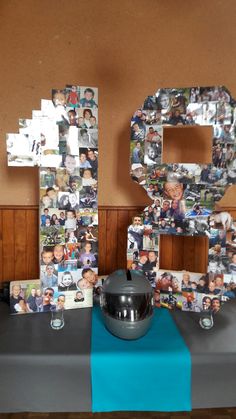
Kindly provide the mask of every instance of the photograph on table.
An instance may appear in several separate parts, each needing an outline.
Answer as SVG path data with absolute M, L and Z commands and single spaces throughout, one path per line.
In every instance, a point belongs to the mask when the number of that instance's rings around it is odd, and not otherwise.
M 93 128 L 91 125 L 89 130 L 90 138 L 91 145 L 89 145 L 89 148 L 98 148 L 98 130 Z
M 56 226 L 60 227 L 60 220 L 59 222 L 60 214 L 60 209 L 56 208 L 40 208 L 40 226 L 43 227 Z
M 140 184 L 141 185 L 145 185 L 147 182 L 147 170 L 145 166 L 139 163 L 133 163 L 131 166 L 131 173 L 130 171 L 131 179 L 134 181 Z
M 65 213 L 65 222 L 64 226 L 66 230 L 67 229 L 76 230 L 77 227 L 76 212 L 75 210 L 66 210 Z M 60 210 L 59 211 L 60 213 Z
M 63 295 L 62 291 L 58 291 L 55 296 L 57 304 L 60 308 L 69 309 L 79 309 L 83 308 L 92 307 L 93 305 L 93 290 L 91 289 L 83 289 L 85 290 L 69 291 L 65 292 Z
M 155 286 L 156 276 L 157 272 L 159 268 L 159 255 L 158 251 L 148 250 L 139 250 L 141 251 L 136 250 L 132 252 L 133 251 L 129 250 L 127 252 L 127 268 L 129 269 L 142 271 L 143 273 L 150 282 L 153 287 Z
M 149 127 L 145 125 L 145 139 L 144 137 L 145 143 L 151 144 L 155 144 L 161 148 L 162 148 L 163 132 L 163 128 L 159 125 L 153 124 L 155 125 L 149 126 Z
M 64 89 L 52 89 L 52 102 L 54 106 L 55 110 L 55 117 L 57 124 L 62 123 L 69 122 L 68 119 L 68 115 L 66 111 L 67 100 L 66 99 L 66 90 Z M 42 105 L 41 108 L 42 110 Z
M 87 209 L 85 208 L 92 209 L 96 210 L 98 206 L 97 195 L 97 183 L 96 179 L 92 178 L 89 178 L 90 174 L 89 173 L 84 175 L 89 177 L 88 178 L 84 180 L 95 183 L 91 186 L 85 186 L 81 189 L 80 194 L 80 208 L 83 209 Z M 86 172 L 90 169 L 85 169 Z
M 77 210 L 80 208 L 79 203 L 80 199 L 80 195 L 78 191 L 73 191 L 75 192 L 58 192 L 58 201 L 57 205 L 60 210 Z
M 200 309 L 201 313 L 203 311 L 210 311 L 214 314 L 215 314 L 219 311 L 221 306 L 221 304 L 228 300 L 225 298 L 222 299 L 220 296 L 216 296 L 205 294 L 198 294 L 196 295 L 197 299 L 197 305 Z
M 200 298 L 198 300 L 198 293 L 194 292 L 182 292 L 182 310 L 185 311 L 196 312 L 200 312 L 202 311 L 202 307 L 200 302 L 201 300 L 201 295 L 203 294 L 200 294 Z
M 45 167 L 47 168 L 40 167 L 39 175 L 40 177 L 40 188 L 42 188 L 46 190 L 48 188 L 55 187 L 59 188 L 56 183 L 56 180 L 57 170 L 60 170 L 55 168 L 51 168 Z
M 218 229 L 231 230 L 233 227 L 233 218 L 229 212 L 225 211 L 213 211 L 211 215 L 209 221 L 210 227 L 213 228 Z
M 77 288 L 80 290 L 89 289 L 93 289 L 96 285 L 98 281 L 98 268 L 94 268 L 88 267 L 90 268 L 83 268 L 81 272 L 80 278 L 77 282 Z
M 62 157 L 63 156 L 59 155 L 59 151 L 55 150 L 51 150 L 47 149 L 49 150 L 43 150 L 41 156 L 40 161 L 40 165 L 44 167 L 53 167 L 57 168 L 61 166 L 62 162 Z
M 216 116 L 216 121 L 221 124 L 231 124 L 233 120 L 233 109 L 230 103 L 228 103 L 224 101 L 219 101 L 216 105 L 217 109 Z
M 58 194 L 58 188 L 56 187 L 50 187 L 46 188 L 40 188 L 40 205 L 41 209 L 46 208 L 57 208 L 59 207 Z
M 92 166 L 89 159 L 88 158 L 88 153 L 89 149 L 88 148 L 80 147 L 79 150 L 79 163 L 80 169 L 92 169 Z
M 209 224 L 208 221 L 208 217 L 204 216 L 200 216 L 196 217 L 195 216 L 193 217 L 185 218 L 184 222 L 183 220 L 185 234 L 188 236 L 203 236 L 208 235 Z
M 75 109 L 79 107 L 80 96 L 81 90 L 80 86 L 72 85 L 66 85 L 65 91 L 66 97 L 66 105 L 70 110 L 70 108 Z
M 97 178 L 98 172 L 98 148 L 85 148 L 86 152 L 86 156 L 87 160 L 90 164 L 91 167 L 93 171 L 94 177 Z
M 78 259 L 80 256 L 81 249 L 82 245 L 81 242 L 72 243 L 70 242 L 66 242 L 65 247 L 65 258 L 60 263 L 59 270 L 64 271 L 65 269 L 63 268 L 67 265 L 67 261 L 71 261 L 74 263 L 72 264 L 74 267 L 75 261 L 76 263 L 77 269 L 79 265 L 78 260 Z
M 69 178 L 70 176 L 65 167 L 64 168 L 60 167 L 61 168 L 57 168 L 55 172 L 55 187 L 58 188 L 59 191 L 67 191 L 69 187 Z M 43 178 L 45 169 L 43 169 L 42 176 Z M 41 185 L 43 187 L 44 187 L 42 183 Z M 65 155 L 64 158 L 65 160 Z
M 223 276 L 223 280 L 224 284 L 223 293 L 222 297 L 226 297 L 230 299 L 235 298 L 236 298 L 236 274 L 234 273 L 232 274 L 224 274 Z
M 130 144 L 130 149 L 131 163 L 142 164 L 144 163 L 144 143 L 140 141 L 131 141 Z
M 141 112 L 141 118 L 140 116 L 141 121 L 144 120 L 145 124 L 148 125 L 160 125 L 162 120 L 162 116 L 160 111 L 154 110 L 147 110 L 144 112 L 142 112 L 142 110 L 138 110 L 134 115 L 134 121 L 136 117 L 136 122 L 140 122 L 138 120 L 138 116 L 140 113 Z
M 159 237 L 156 229 L 150 224 L 146 224 L 144 225 L 143 236 L 143 240 L 142 249 L 147 250 L 151 250 L 158 251 L 159 249 Z
M 99 305 L 100 307 L 100 302 L 101 298 L 102 290 L 104 282 L 107 278 L 108 276 L 106 275 L 102 275 L 104 276 L 99 276 L 97 277 L 97 281 L 95 285 L 94 284 L 93 295 L 93 304 L 95 305 Z
M 199 185 L 202 168 L 202 166 L 198 164 L 173 163 L 175 164 L 170 164 L 166 165 L 167 171 L 167 179 L 165 179 L 169 182 L 179 182 L 185 184 L 198 183 Z
M 146 132 L 146 128 L 144 124 L 142 125 L 137 122 L 132 122 L 131 120 L 130 138 L 132 140 L 138 142 L 136 141 L 140 141 L 143 142 L 145 137 Z
M 71 155 L 78 156 L 79 152 L 79 145 L 78 140 L 79 130 L 77 126 L 76 125 L 76 120 L 74 119 L 72 119 L 72 117 L 75 118 L 74 112 L 76 115 L 76 112 L 71 110 L 71 111 L 68 112 L 68 116 L 70 121 L 70 125 L 67 132 L 66 143 L 66 152 Z
M 61 167 L 63 167 L 66 169 L 66 173 L 70 176 L 79 176 L 80 172 L 79 171 L 79 157 L 74 155 L 68 154 L 67 154 L 63 156 L 62 161 Z
M 59 224 L 53 225 L 40 227 L 40 247 L 48 246 L 63 245 L 65 244 L 65 231 L 64 227 Z M 58 217 L 57 220 L 58 224 L 59 223 Z M 52 219 L 54 215 L 55 214 L 53 214 Z
M 44 288 L 50 287 L 54 289 L 57 289 L 58 285 L 58 271 L 57 266 L 59 266 L 51 262 L 46 265 L 41 265 L 40 269 L 40 273 L 41 287 Z
M 98 89 L 93 87 L 81 87 L 80 93 L 80 97 L 79 106 L 83 108 L 97 109 L 98 107 Z
M 235 138 L 235 125 L 233 124 L 218 124 L 214 126 L 214 140 L 215 140 L 219 143 L 221 143 L 226 144 L 226 143 L 230 144 L 234 144 Z
M 41 154 L 42 152 L 42 147 L 44 144 L 44 136 L 42 132 L 41 131 L 41 123 L 39 118 L 35 118 L 37 119 L 19 119 L 19 134 L 27 135 L 30 141 L 31 147 L 30 152 L 31 150 L 32 157 L 35 162 L 35 165 L 40 165 Z
M 148 183 L 152 182 L 154 184 L 158 184 L 159 188 L 160 191 L 163 192 L 163 186 L 165 181 L 166 183 L 168 174 L 167 165 L 165 164 L 158 164 L 156 168 L 156 166 L 147 166 L 147 171 Z
M 75 251 L 77 247 L 78 246 L 74 246 L 74 253 L 70 252 L 70 245 L 67 249 L 67 244 L 66 247 L 66 255 L 67 259 L 65 259 L 62 261 L 57 265 L 58 271 L 58 272 L 71 271 L 76 271 L 77 269 L 78 262 L 76 258 L 76 254 Z M 72 253 L 73 258 L 74 259 L 70 258 Z M 79 253 L 78 254 L 79 256 Z
M 143 239 L 144 228 L 143 221 L 143 217 L 139 216 L 135 216 L 132 220 L 132 224 L 128 227 L 128 238 L 127 249 L 133 249 L 138 250 L 142 249 Z
M 148 165 L 146 166 L 160 165 L 161 163 L 162 144 L 160 140 L 160 142 L 149 142 L 145 141 L 144 160 L 144 164 Z
M 92 108 L 94 109 L 82 107 L 84 108 L 79 108 L 77 109 L 78 121 L 79 128 L 86 129 L 96 129 L 97 131 L 98 122 L 99 124 L 98 117 L 98 110 L 94 108 Z
M 77 230 L 77 234 L 78 240 L 82 242 L 87 241 L 93 243 L 97 243 L 98 241 L 98 228 L 96 225 L 90 224 L 86 226 L 79 225 Z
M 209 235 L 208 234 L 209 240 L 209 255 L 215 255 L 222 256 L 226 254 L 226 231 L 227 230 L 210 228 Z
M 154 225 L 159 221 L 161 208 L 162 203 L 162 199 L 160 198 L 156 198 L 158 199 L 155 199 L 153 204 L 146 207 L 145 207 L 144 211 L 142 215 L 143 223 L 145 225 L 151 224 Z
M 67 191 L 70 193 L 79 192 L 82 188 L 82 180 L 80 176 L 78 175 L 70 175 L 69 178 Z
M 76 270 L 68 271 L 59 271 L 58 274 L 58 291 L 62 291 L 65 292 L 75 290 L 78 288 L 76 284 L 81 277 L 81 270 L 76 269 L 78 270 L 74 271 Z
M 158 89 L 155 95 L 156 97 L 157 109 L 162 111 L 166 113 L 169 113 L 178 110 L 181 114 L 185 114 L 186 110 L 186 103 L 189 97 L 189 88 L 185 88 L 171 89 L 167 88 L 169 89 Z
M 159 290 L 162 292 L 172 292 L 176 293 L 181 291 L 181 283 L 180 276 L 178 279 L 175 272 L 166 271 L 162 270 L 158 270 L 157 275 L 156 273 L 155 289 Z
M 151 180 L 147 179 L 147 183 L 144 187 L 149 197 L 153 200 L 160 197 L 162 192 L 160 187 L 159 186 L 157 181 L 155 180 Z
M 8 166 L 33 166 L 38 165 L 38 157 L 36 153 L 32 151 L 33 145 L 33 138 L 27 134 L 12 134 L 10 133 L 6 135 L 7 156 L 8 160 Z
M 233 231 L 229 231 L 225 234 L 227 234 L 226 238 L 227 237 L 226 245 L 227 251 L 229 251 L 236 252 L 236 229 L 235 222 L 233 222 L 232 227 Z
M 65 229 L 65 242 L 68 243 L 78 243 L 78 229 L 75 230 L 71 229 Z
M 96 209 L 83 207 L 84 208 L 80 208 L 80 210 L 76 211 L 77 226 L 78 225 L 84 226 L 93 225 L 98 225 L 98 213 Z
M 227 254 L 222 256 L 208 255 L 208 273 L 213 273 L 217 274 L 226 273 L 228 272 L 229 259 L 227 255 Z
M 182 309 L 183 299 L 184 299 L 181 293 L 169 291 L 170 292 L 163 292 L 156 288 L 155 287 L 154 293 L 154 297 L 155 307 L 159 308 L 161 307 L 166 308 L 170 310 L 177 309 Z
M 40 284 L 40 280 L 34 280 L 10 281 L 10 310 L 11 314 L 16 314 L 35 313 L 39 311 L 38 306 L 39 308 L 39 301 L 41 294 Z
M 79 266 L 84 269 L 85 268 L 91 268 L 98 267 L 98 247 L 97 243 L 93 243 L 86 241 L 81 243 L 83 244 L 82 245 L 78 261 Z
M 94 173 L 92 168 L 91 167 L 89 168 L 80 168 L 80 174 L 82 181 L 82 186 L 83 188 L 89 186 L 94 186 L 94 188 L 97 184 L 96 174 Z
M 148 128 L 146 124 L 146 122 L 147 112 L 142 110 L 143 109 L 138 109 L 133 115 L 130 122 L 130 127 L 132 127 L 136 122 L 142 131 L 143 129 L 144 134 L 145 134 Z M 130 136 L 132 136 L 132 128 L 130 131 Z

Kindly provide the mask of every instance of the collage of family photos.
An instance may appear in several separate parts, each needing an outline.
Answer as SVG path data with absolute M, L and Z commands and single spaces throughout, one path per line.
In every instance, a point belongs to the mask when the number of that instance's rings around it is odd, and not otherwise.
M 94 287 L 97 282 L 98 266 L 98 204 L 97 200 L 98 186 L 98 89 L 93 87 L 68 85 L 63 89 L 53 89 L 51 100 L 41 99 L 41 110 L 32 110 L 32 119 L 19 119 L 19 134 L 7 134 L 8 166 L 39 166 L 40 212 L 40 285 L 36 285 L 35 281 L 21 284 L 13 283 L 11 293 L 12 303 L 17 300 L 13 313 L 18 313 L 17 309 L 24 306 L 19 312 L 31 312 L 48 311 L 57 307 L 60 301 L 65 309 L 85 307 L 91 306 L 93 302 Z M 29 298 L 35 302 L 34 309 L 30 310 L 27 302 Z M 41 306 L 36 306 L 37 293 L 41 295 L 42 301 Z
M 196 87 L 172 89 L 160 89 L 152 96 L 148 96 L 141 107 L 133 114 L 131 121 L 130 146 L 130 174 L 132 179 L 144 188 L 151 202 L 142 213 L 133 218 L 132 223 L 128 228 L 127 258 L 128 262 L 128 268 L 142 270 L 151 283 L 162 305 L 174 304 L 186 310 L 195 307 L 202 307 L 202 291 L 199 296 L 199 281 L 201 276 L 195 278 L 191 272 L 191 282 L 196 282 L 196 287 L 191 290 L 188 303 L 179 282 L 177 287 L 162 288 L 159 284 L 160 275 L 174 276 L 175 280 L 179 279 L 178 273 L 162 273 L 159 269 L 159 253 L 158 242 L 160 234 L 183 235 L 191 236 L 200 235 L 207 236 L 209 241 L 208 262 L 208 271 L 205 276 L 205 296 L 212 295 L 209 291 L 216 279 L 213 275 L 219 275 L 221 279 L 220 293 L 213 292 L 221 302 L 236 296 L 236 221 L 228 211 L 219 211 L 219 202 L 225 194 L 228 187 L 236 183 L 236 103 L 227 89 L 221 85 L 214 87 Z M 163 141 L 163 126 L 185 126 L 203 125 L 212 127 L 212 164 L 184 163 L 165 164 L 162 159 Z M 168 297 L 173 302 L 168 304 Z M 167 296 L 162 296 L 163 291 Z

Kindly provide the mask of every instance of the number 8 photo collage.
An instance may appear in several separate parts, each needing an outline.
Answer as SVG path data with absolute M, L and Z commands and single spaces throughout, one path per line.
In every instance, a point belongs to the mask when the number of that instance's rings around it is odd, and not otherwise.
M 219 299 L 220 303 L 230 298 L 236 297 L 236 247 L 235 243 L 236 221 L 234 215 L 220 208 L 219 203 L 225 194 L 228 187 L 236 184 L 236 103 L 225 86 L 212 86 L 208 87 L 197 87 L 169 89 L 160 89 L 152 96 L 148 96 L 142 105 L 132 116 L 130 131 L 130 178 L 144 188 L 151 203 L 144 209 L 143 213 L 133 217 L 133 222 L 128 228 L 127 259 L 128 268 L 142 270 L 156 291 L 156 297 L 159 302 L 170 307 L 174 305 L 190 311 L 203 309 L 201 298 L 203 293 L 199 291 L 199 281 L 204 282 L 205 286 L 204 293 Z M 207 236 L 209 245 L 208 254 L 208 265 L 206 274 L 196 276 L 192 273 L 189 274 L 189 291 L 182 289 L 180 275 L 188 276 L 187 273 L 160 272 L 159 267 L 159 259 L 162 249 L 159 248 L 159 234 L 194 236 Z M 184 126 L 212 126 L 212 137 L 210 141 L 212 159 L 210 165 L 190 162 L 168 163 L 163 162 L 163 150 L 166 144 L 163 138 L 164 126 L 175 127 L 184 130 Z M 171 298 L 173 293 L 179 293 L 176 299 Z M 191 147 L 191 137 L 189 137 L 189 147 Z M 170 294 L 170 299 L 167 298 L 166 293 Z M 175 287 L 171 278 L 175 280 Z

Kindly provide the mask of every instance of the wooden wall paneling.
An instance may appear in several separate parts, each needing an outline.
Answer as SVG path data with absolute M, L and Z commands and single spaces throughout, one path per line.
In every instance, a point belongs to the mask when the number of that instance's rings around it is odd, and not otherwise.
M 174 270 L 182 270 L 183 268 L 184 263 L 183 260 L 183 249 L 185 236 L 174 236 L 173 234 L 172 239 L 172 261 L 171 268 Z
M 192 236 L 185 236 L 183 241 L 183 245 L 181 250 L 183 254 L 183 264 L 181 270 L 194 271 L 194 267 L 195 257 L 194 255 L 196 250 L 195 247 L 195 238 Z
M 142 216 L 142 211 L 138 209 L 134 209 L 136 208 L 132 209 L 128 209 L 128 225 L 131 225 L 132 223 L 133 217 L 138 216 Z
M 39 279 L 39 256 L 40 258 L 39 249 L 39 212 L 36 208 L 27 210 L 26 215 L 26 251 L 27 255 L 26 266 L 26 279 Z
M 206 273 L 208 268 L 208 251 L 209 241 L 208 237 L 204 236 L 198 236 L 200 237 L 195 237 L 194 254 L 194 269 L 197 273 L 198 272 Z
M 15 246 L 14 225 L 15 209 L 2 209 L 2 235 L 3 239 L 2 260 L 3 268 L 2 281 L 10 281 L 15 279 L 15 267 L 14 269 L 15 262 Z
M 3 279 L 3 267 L 2 258 L 3 246 L 3 242 L 2 225 L 2 211 L 0 211 L 0 286 Z
M 98 229 L 98 237 L 99 249 L 98 258 L 99 270 L 99 274 L 104 274 L 107 272 L 106 267 L 106 258 L 107 242 L 106 237 L 107 239 L 106 228 L 106 221 L 107 213 L 106 209 L 100 209 L 98 213 L 99 220 Z
M 15 249 L 14 270 L 14 280 L 22 280 L 26 279 L 27 267 L 27 251 L 26 253 L 27 245 L 26 247 L 27 241 L 27 234 L 26 236 L 27 229 L 26 214 L 27 210 L 22 208 L 23 209 L 16 209 L 14 212 L 14 245 Z M 33 251 L 31 250 L 30 254 Z
M 172 265 L 172 255 L 173 243 L 172 236 L 170 235 L 161 234 L 159 238 L 159 253 L 160 269 L 171 269 Z
M 127 257 L 126 253 L 127 249 L 127 230 L 129 223 L 129 216 L 127 210 L 122 209 L 118 209 L 117 220 L 117 267 L 120 268 L 126 269 L 127 265 Z
M 1 282 L 20 279 L 35 279 L 39 277 L 39 258 L 38 227 L 38 208 L 35 206 L 16 207 L 0 207 L 0 287 L 1 289 Z M 104 207 L 99 207 L 99 274 L 108 274 L 119 268 L 126 268 L 127 228 L 132 222 L 132 217 L 142 214 L 143 207 Z M 195 272 L 206 272 L 208 259 L 208 238 L 204 236 L 187 237 L 183 236 L 160 235 L 159 242 L 160 266 L 161 269 L 189 270 Z M 231 207 L 229 212 L 233 213 Z
M 107 211 L 106 222 L 106 239 L 107 243 L 106 248 L 106 275 L 108 272 L 108 274 L 112 272 L 117 269 L 117 236 L 118 238 L 117 230 L 117 210 L 109 210 Z

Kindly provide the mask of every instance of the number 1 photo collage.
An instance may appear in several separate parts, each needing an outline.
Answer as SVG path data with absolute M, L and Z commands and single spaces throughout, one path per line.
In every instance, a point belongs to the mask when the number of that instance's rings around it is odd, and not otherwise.
M 40 280 L 42 296 L 50 295 L 50 304 L 42 304 L 42 310 L 35 311 L 46 311 L 57 304 L 57 300 L 62 297 L 64 309 L 86 307 L 91 306 L 93 301 L 93 289 L 97 281 L 98 265 L 98 205 L 97 200 L 98 180 L 98 88 L 68 85 L 63 89 L 53 89 L 51 100 L 41 99 L 41 110 L 32 111 L 32 119 L 19 119 L 19 134 L 7 134 L 8 165 L 13 166 L 39 166 L 40 210 Z

